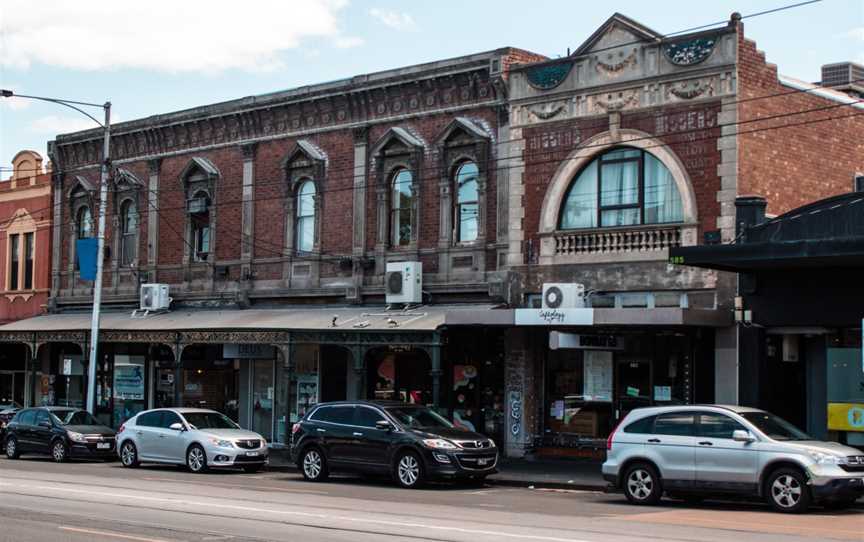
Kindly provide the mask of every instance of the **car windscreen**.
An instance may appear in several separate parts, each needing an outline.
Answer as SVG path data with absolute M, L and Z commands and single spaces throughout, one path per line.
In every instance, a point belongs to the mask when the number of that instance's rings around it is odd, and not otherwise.
M 813 440 L 813 438 L 790 423 L 783 419 L 775 415 L 765 412 L 754 412 L 742 412 L 740 415 L 755 426 L 762 432 L 769 437 L 775 440 Z
M 214 412 L 189 412 L 182 415 L 190 426 L 197 430 L 208 429 L 235 429 L 240 427 L 229 418 L 222 414 Z
M 86 411 L 66 410 L 54 410 L 50 412 L 50 414 L 53 421 L 56 425 L 102 425 Z
M 404 426 L 412 429 L 423 428 L 454 428 L 453 424 L 432 410 L 424 407 L 416 407 L 407 406 L 403 407 L 390 407 L 385 410 Z

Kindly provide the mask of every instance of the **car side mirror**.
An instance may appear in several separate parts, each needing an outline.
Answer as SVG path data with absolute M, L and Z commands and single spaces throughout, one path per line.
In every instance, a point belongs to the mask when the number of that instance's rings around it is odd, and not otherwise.
M 756 439 L 748 431 L 744 430 L 733 430 L 732 440 L 739 442 L 748 442 L 746 443 L 754 442 Z
M 391 431 L 393 427 L 391 423 L 385 420 L 380 420 L 376 422 L 376 429 L 382 430 L 385 431 Z
M 185 431 L 185 427 L 180 423 L 179 422 L 175 422 L 169 426 L 169 429 L 176 431 Z

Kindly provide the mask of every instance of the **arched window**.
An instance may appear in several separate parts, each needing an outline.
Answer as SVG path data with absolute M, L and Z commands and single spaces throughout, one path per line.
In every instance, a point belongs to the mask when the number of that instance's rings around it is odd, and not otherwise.
M 392 179 L 391 206 L 391 242 L 393 246 L 402 246 L 411 244 L 413 227 L 412 212 L 414 198 L 413 175 L 407 169 L 401 168 L 394 172 Z
M 559 220 L 559 229 L 570 229 L 624 226 L 681 222 L 683 218 L 682 200 L 673 176 L 661 161 L 648 152 L 638 149 L 625 147 L 611 150 L 596 158 L 580 171 L 569 188 L 562 207 Z
M 126 200 L 121 204 L 120 229 L 120 240 L 121 264 L 127 266 L 133 264 L 137 257 L 138 233 L 138 219 L 137 206 L 133 200 Z
M 460 165 L 456 171 L 455 180 L 457 197 L 456 202 L 456 237 L 459 242 L 468 242 L 476 240 L 478 236 L 479 227 L 478 182 L 478 167 L 472 160 Z
M 189 211 L 191 219 L 192 239 L 194 251 L 192 255 L 193 261 L 199 262 L 203 262 L 207 261 L 210 251 L 210 220 L 209 197 L 205 191 L 197 191 L 189 204 Z
M 77 239 L 83 239 L 93 237 L 93 225 L 91 212 L 89 206 L 85 205 L 78 210 L 76 219 Z
M 299 252 L 313 252 L 315 237 L 315 201 L 316 189 L 313 181 L 308 179 L 301 182 L 297 191 L 296 218 L 296 250 Z

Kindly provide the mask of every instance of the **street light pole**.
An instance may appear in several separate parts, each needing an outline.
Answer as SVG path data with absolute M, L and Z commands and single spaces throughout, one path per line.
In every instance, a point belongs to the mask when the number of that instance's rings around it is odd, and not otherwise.
M 89 351 L 87 409 L 91 414 L 95 414 L 96 402 L 97 397 L 96 382 L 98 359 L 98 342 L 100 323 L 105 230 L 108 182 L 110 162 L 110 121 L 111 103 L 98 104 L 45 97 L 17 94 L 7 89 L 1 89 L 0 93 L 2 97 L 15 97 L 45 101 L 60 104 L 75 110 L 91 119 L 103 128 L 104 135 L 103 148 L 103 155 L 100 178 L 100 197 L 98 227 L 96 273 L 94 284 L 90 345 Z M 104 124 L 90 114 L 78 107 L 77 105 L 102 108 L 104 112 Z

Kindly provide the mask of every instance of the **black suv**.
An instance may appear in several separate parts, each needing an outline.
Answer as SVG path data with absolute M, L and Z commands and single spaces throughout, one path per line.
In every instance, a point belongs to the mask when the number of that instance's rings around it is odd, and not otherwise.
M 30 453 L 50 455 L 56 462 L 63 462 L 71 458 L 94 458 L 112 460 L 116 457 L 114 430 L 100 424 L 86 411 L 63 407 L 40 407 L 19 410 L 6 428 L 5 449 L 6 456 L 10 459 L 17 459 L 21 454 Z
M 456 428 L 453 424 L 429 408 L 423 406 L 392 402 L 351 401 L 319 404 L 292 428 L 291 447 L 292 457 L 308 481 L 324 481 L 331 471 L 355 471 L 390 475 L 403 487 L 410 488 L 419 487 L 426 479 L 462 479 L 480 482 L 496 471 L 498 451 L 494 442 L 485 436 Z

